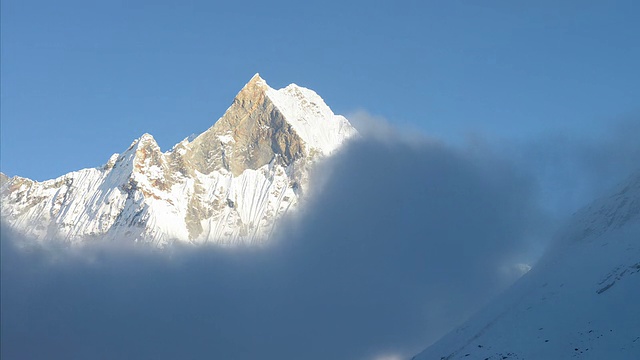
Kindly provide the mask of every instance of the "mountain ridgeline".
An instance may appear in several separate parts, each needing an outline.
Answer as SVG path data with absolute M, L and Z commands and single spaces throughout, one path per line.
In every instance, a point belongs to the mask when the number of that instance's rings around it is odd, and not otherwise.
M 38 182 L 25 178 L 0 175 L 0 188 L 3 222 L 15 230 L 39 241 L 60 240 L 74 245 L 98 240 L 143 242 L 162 247 L 173 242 L 231 244 L 256 244 L 267 240 L 278 220 L 298 204 L 309 184 L 309 170 L 318 159 L 332 155 L 346 140 L 358 134 L 345 118 L 334 114 L 319 96 L 311 90 L 292 84 L 283 89 L 274 90 L 257 73 L 241 90 L 225 113 L 212 127 L 193 139 L 185 139 L 166 152 L 162 152 L 152 135 L 144 134 L 121 154 L 114 154 L 104 166 L 76 171 L 52 180 Z

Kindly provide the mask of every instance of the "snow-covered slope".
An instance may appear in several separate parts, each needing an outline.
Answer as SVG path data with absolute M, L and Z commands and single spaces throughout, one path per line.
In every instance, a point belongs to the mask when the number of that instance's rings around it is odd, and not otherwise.
M 2 220 L 18 231 L 42 241 L 59 239 L 73 243 L 82 243 L 96 239 L 140 241 L 162 246 L 173 241 L 197 243 L 254 243 L 266 240 L 278 219 L 297 204 L 307 187 L 309 168 L 319 159 L 330 155 L 357 132 L 343 116 L 335 115 L 315 92 L 293 84 L 279 90 L 272 89 L 257 73 L 238 94 L 225 114 L 209 129 L 192 140 L 185 139 L 163 154 L 151 134 L 145 134 L 137 140 L 122 154 L 114 154 L 104 166 L 72 172 L 56 179 L 40 182 L 18 177 L 1 177 Z
M 573 221 L 536 267 L 488 307 L 413 359 L 417 360 L 446 359 L 486 360 L 507 359 L 594 359 L 640 359 L 640 172 L 612 195 L 598 200 L 575 215 Z

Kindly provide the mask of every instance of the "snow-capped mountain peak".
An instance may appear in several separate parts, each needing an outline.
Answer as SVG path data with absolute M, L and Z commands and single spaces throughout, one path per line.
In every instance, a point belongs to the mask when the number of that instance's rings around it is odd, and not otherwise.
M 321 151 L 324 155 L 328 155 L 338 147 L 344 138 L 353 135 L 353 129 L 344 116 L 336 116 L 324 102 L 314 91 L 292 84 L 280 90 L 267 89 L 267 96 L 284 115 L 294 129 L 304 140 L 307 146 L 307 150 L 315 149 Z
M 154 243 L 159 246 L 175 241 L 229 243 L 252 243 L 264 241 L 272 231 L 278 219 L 297 204 L 309 183 L 308 172 L 317 159 L 330 155 L 357 132 L 345 118 L 334 113 L 314 91 L 293 84 L 275 91 L 257 73 L 240 91 L 222 117 L 210 128 L 198 136 L 186 138 L 164 154 L 151 134 L 144 134 L 120 154 L 114 154 L 104 166 L 70 173 L 59 178 L 41 183 L 16 177 L 2 180 L 2 220 L 15 229 L 40 240 L 60 239 L 73 243 L 82 243 L 91 239 L 131 240 Z

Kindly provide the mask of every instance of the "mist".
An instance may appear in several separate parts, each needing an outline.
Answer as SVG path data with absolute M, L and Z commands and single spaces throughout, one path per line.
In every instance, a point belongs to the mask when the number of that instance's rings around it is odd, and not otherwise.
M 569 133 L 555 133 L 543 134 L 525 142 L 502 144 L 505 152 L 510 153 L 514 163 L 522 164 L 539 185 L 541 200 L 546 211 L 557 217 L 569 215 L 596 198 L 603 195 L 628 177 L 631 173 L 640 169 L 640 142 L 637 137 L 640 132 L 640 113 L 623 117 L 609 119 L 607 126 L 594 137 L 582 137 Z
M 554 222 L 543 206 L 544 192 L 533 162 L 522 163 L 493 151 L 452 147 L 432 139 L 388 131 L 382 126 L 346 146 L 340 153 L 316 168 L 313 185 L 299 211 L 286 218 L 272 242 L 261 248 L 175 247 L 160 252 L 142 247 L 87 246 L 76 250 L 62 247 L 24 247 L 24 239 L 3 226 L 1 263 L 2 289 L 2 359 L 94 359 L 132 358 L 145 359 L 303 359 L 370 360 L 411 357 L 467 318 L 521 275 L 522 264 L 534 264 L 539 248 L 552 237 Z

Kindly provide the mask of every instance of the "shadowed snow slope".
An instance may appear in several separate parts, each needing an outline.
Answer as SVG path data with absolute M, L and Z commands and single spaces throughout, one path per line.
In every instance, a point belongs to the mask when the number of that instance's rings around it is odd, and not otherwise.
M 148 242 L 160 247 L 175 241 L 195 243 L 256 243 L 267 239 L 276 222 L 291 208 L 295 207 L 308 185 L 308 171 L 317 160 L 330 155 L 347 139 L 356 134 L 355 130 L 344 117 L 335 115 L 315 92 L 293 84 L 281 90 L 273 90 L 257 73 L 240 92 L 224 115 L 209 129 L 191 141 L 185 139 L 167 152 L 162 152 L 151 135 L 146 134 L 134 141 L 124 153 L 113 155 L 105 166 L 72 172 L 56 179 L 40 182 L 18 177 L 8 179 L 3 174 L 1 183 L 2 218 L 12 229 L 41 241 L 60 239 L 70 243 L 83 243 L 98 239 Z
M 537 266 L 488 307 L 413 359 L 418 360 L 443 359 L 479 359 L 483 360 L 514 359 L 640 359 L 640 320 L 637 301 L 640 297 L 640 172 L 626 183 L 609 196 L 596 201 L 576 214 L 571 223 Z

